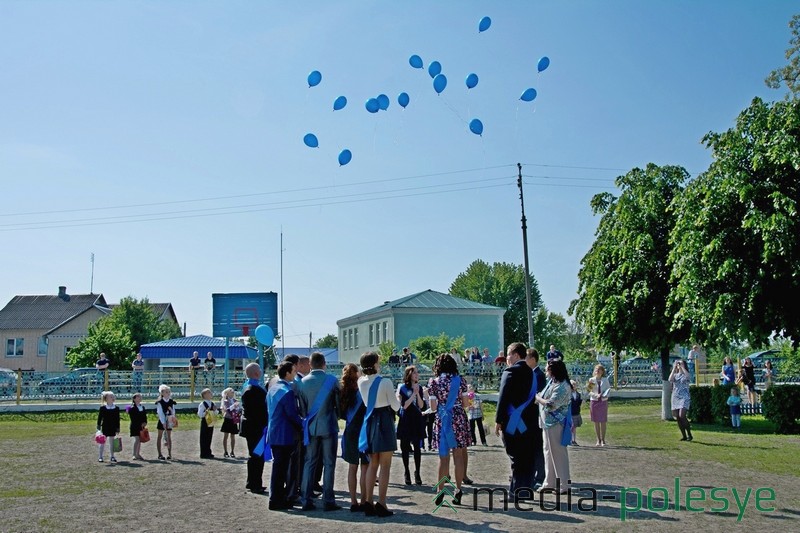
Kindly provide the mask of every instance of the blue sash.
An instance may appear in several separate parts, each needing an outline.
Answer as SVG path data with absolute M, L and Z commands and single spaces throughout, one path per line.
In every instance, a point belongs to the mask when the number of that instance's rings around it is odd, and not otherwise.
M 311 406 L 306 416 L 303 420 L 303 432 L 304 436 L 303 443 L 306 447 L 310 442 L 309 427 L 310 422 L 316 417 L 324 402 L 335 385 L 337 380 L 333 375 L 327 375 L 326 378 L 318 392 L 314 402 Z
M 382 378 L 377 375 L 369 391 L 366 412 L 359 436 L 359 452 L 366 453 L 368 446 L 368 438 L 367 433 L 368 421 L 373 413 L 377 397 L 378 386 Z
M 363 401 L 359 390 L 357 388 L 356 393 L 353 405 L 350 408 L 346 414 L 346 424 L 345 428 L 349 427 Z M 341 439 L 341 444 L 342 456 L 344 456 L 345 440 L 345 436 L 343 431 Z
M 506 432 L 512 435 L 518 432 L 523 435 L 527 430 L 527 426 L 521 418 L 524 410 L 526 409 L 537 394 L 537 381 L 535 371 L 532 376 L 532 384 L 529 396 L 525 402 L 515 408 L 509 404 L 509 420 L 506 428 Z
M 562 434 L 561 443 L 562 446 L 568 446 L 572 443 L 572 438 L 571 429 L 573 424 L 572 419 L 571 409 L 567 409 L 567 414 L 564 421 L 564 426 Z
M 262 456 L 265 461 L 272 460 L 271 448 L 269 444 L 269 427 L 273 424 L 276 408 L 285 395 L 291 390 L 285 383 L 279 382 L 271 388 L 275 391 L 267 395 L 267 406 L 269 419 L 269 423 L 264 429 L 262 438 L 254 449 L 253 454 L 258 456 Z
M 456 375 L 451 378 L 446 405 L 438 405 L 437 411 L 440 421 L 439 448 L 439 457 L 445 457 L 449 455 L 449 450 L 457 447 L 457 443 L 453 426 L 453 412 L 456 401 L 460 396 L 460 388 L 461 380 L 460 376 Z
M 260 379 L 249 378 L 251 379 L 246 380 L 243 385 L 241 390 L 240 395 L 244 393 L 248 386 L 258 387 L 267 392 Z

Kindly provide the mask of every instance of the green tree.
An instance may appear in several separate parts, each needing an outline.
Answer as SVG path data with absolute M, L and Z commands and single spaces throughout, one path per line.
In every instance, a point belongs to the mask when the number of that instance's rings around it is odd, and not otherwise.
M 542 355 L 548 352 L 551 344 L 555 345 L 563 353 L 565 349 L 564 342 L 567 335 L 568 329 L 566 320 L 564 316 L 558 313 L 550 312 L 545 306 L 541 306 L 535 314 L 533 323 L 534 331 L 534 348 Z
M 670 259 L 675 287 L 671 297 L 675 329 L 692 327 L 693 336 L 710 344 L 729 345 L 733 341 L 748 340 L 751 346 L 763 346 L 771 335 L 780 334 L 800 342 L 800 314 L 796 310 L 800 295 L 800 116 L 800 99 L 769 104 L 757 98 L 739 116 L 734 127 L 723 133 L 708 133 L 703 141 L 712 151 L 713 161 L 708 170 L 694 180 L 675 204 L 677 219 L 671 237 L 672 247 Z
M 527 307 L 525 293 L 525 273 L 522 265 L 498 262 L 491 265 L 481 260 L 475 260 L 465 271 L 458 275 L 449 290 L 449 295 L 507 309 L 504 318 L 504 344 L 507 345 L 513 342 L 528 340 Z M 534 314 L 543 303 L 535 278 L 530 275 L 532 309 Z
M 131 336 L 130 331 L 126 326 L 122 326 L 104 317 L 88 326 L 88 335 L 68 351 L 65 357 L 66 363 L 72 368 L 93 367 L 100 353 L 105 353 L 110 362 L 109 368 L 120 370 L 130 370 L 130 362 L 136 352 L 136 345 Z
M 386 364 L 389 358 L 397 347 L 393 341 L 384 341 L 378 345 L 377 353 L 379 354 L 381 363 Z
M 673 328 L 672 319 L 667 312 L 667 300 L 670 292 L 668 256 L 669 252 L 669 235 L 676 217 L 669 205 L 682 191 L 689 174 L 682 167 L 648 164 L 645 170 L 636 168 L 615 180 L 621 192 L 619 198 L 607 193 L 596 194 L 591 201 L 593 213 L 602 215 L 593 245 L 582 260 L 579 275 L 578 298 L 572 302 L 569 312 L 584 324 L 600 343 L 619 352 L 622 347 L 648 352 L 659 351 L 661 357 L 663 377 L 669 372 L 669 355 L 671 347 L 685 337 Z M 665 394 L 663 403 L 669 400 Z
M 449 337 L 446 333 L 442 332 L 437 336 L 425 336 L 414 339 L 409 342 L 409 348 L 411 352 L 415 354 L 420 362 L 433 362 L 440 354 L 449 352 L 454 348 L 460 353 L 463 349 L 465 338 L 463 335 L 458 337 Z
M 772 71 L 764 82 L 771 88 L 778 89 L 784 83 L 789 91 L 786 96 L 787 100 L 791 97 L 796 97 L 800 95 L 800 15 L 794 15 L 789 24 L 792 36 L 789 42 L 790 46 L 786 51 L 785 56 L 788 62 L 786 66 Z
M 117 324 L 123 324 L 127 326 L 138 351 L 142 345 L 183 336 L 178 324 L 171 320 L 162 320 L 153 310 L 147 297 L 139 300 L 131 296 L 122 299 L 118 305 L 113 308 L 111 314 L 106 318 Z
M 319 339 L 314 343 L 314 347 L 319 348 L 338 348 L 338 339 L 337 335 L 333 334 L 328 334 L 323 337 Z

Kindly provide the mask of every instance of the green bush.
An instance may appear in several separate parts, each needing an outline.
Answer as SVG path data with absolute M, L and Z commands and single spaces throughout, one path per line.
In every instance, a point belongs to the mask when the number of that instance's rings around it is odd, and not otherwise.
M 727 403 L 727 400 L 730 395 L 730 389 L 737 386 L 733 384 L 726 385 L 711 386 L 711 408 L 714 419 L 726 425 L 730 424 L 731 417 L 730 414 L 730 408 Z
M 711 395 L 711 388 L 706 387 L 690 386 L 690 396 L 691 400 L 690 407 L 688 414 L 688 418 L 694 423 L 707 424 L 714 422 L 714 416 L 712 410 Z
M 785 434 L 794 433 L 800 433 L 800 425 L 797 420 L 800 420 L 800 386 L 794 385 L 774 385 L 766 390 L 761 396 L 762 408 L 762 412 L 766 419 L 773 423 L 776 427 L 776 432 Z

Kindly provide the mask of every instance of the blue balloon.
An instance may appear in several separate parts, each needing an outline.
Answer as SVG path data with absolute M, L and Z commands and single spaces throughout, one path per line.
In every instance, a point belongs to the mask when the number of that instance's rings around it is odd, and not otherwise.
M 390 104 L 390 100 L 388 96 L 384 94 L 380 94 L 376 99 L 379 105 L 379 109 L 382 110 L 387 110 Z
M 366 109 L 371 113 L 376 113 L 380 110 L 380 106 L 378 100 L 375 98 L 369 98 L 365 104 Z
M 401 107 L 406 108 L 406 107 L 410 102 L 410 98 L 408 94 L 404 92 L 403 92 L 398 95 L 398 103 Z
M 478 83 L 479 79 L 477 75 L 474 73 L 470 73 L 466 78 L 465 82 L 468 89 L 474 88 Z
M 414 68 L 418 69 L 422 69 L 424 66 L 423 61 L 420 56 L 415 54 L 415 55 L 410 56 L 409 60 L 409 64 Z
M 538 72 L 542 72 L 548 68 L 550 64 L 550 59 L 546 56 L 544 56 L 538 60 L 537 68 Z
M 265 324 L 261 324 L 255 328 L 255 335 L 258 342 L 263 345 L 268 346 L 272 346 L 274 339 L 274 333 L 271 327 Z
M 447 82 L 447 78 L 442 74 L 438 74 L 433 80 L 433 86 L 435 91 L 439 94 L 446 88 Z
M 352 157 L 352 154 L 350 150 L 346 149 L 345 149 L 340 152 L 340 153 L 338 157 L 338 161 L 341 167 L 342 166 L 346 165 L 351 161 Z
M 434 78 L 441 73 L 442 69 L 441 65 L 438 61 L 434 61 L 429 65 L 428 72 L 431 78 Z
M 335 111 L 343 109 L 346 105 L 347 104 L 347 100 L 345 96 L 339 96 L 334 102 L 333 106 L 333 110 Z
M 309 133 L 304 136 L 303 140 L 305 145 L 312 148 L 317 148 L 318 146 L 318 141 L 317 136 L 311 133 Z
M 322 76 L 320 72 L 315 70 L 311 72 L 308 76 L 307 80 L 308 82 L 309 88 L 313 87 L 317 85 L 321 82 Z
M 482 32 L 488 30 L 491 25 L 491 18 L 487 16 L 484 16 L 479 22 L 479 32 Z
M 529 88 L 524 91 L 520 97 L 520 100 L 527 102 L 533 101 L 536 98 L 537 94 L 536 90 L 533 88 Z
M 483 126 L 482 122 L 478 119 L 472 119 L 469 124 L 469 128 L 471 132 L 477 135 L 482 135 L 483 130 Z

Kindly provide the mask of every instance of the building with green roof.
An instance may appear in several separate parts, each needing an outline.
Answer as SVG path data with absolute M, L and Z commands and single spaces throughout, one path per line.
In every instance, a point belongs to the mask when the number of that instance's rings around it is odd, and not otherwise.
M 506 309 L 479 303 L 431 290 L 427 290 L 391 301 L 386 301 L 381 305 L 337 321 L 339 340 L 339 358 L 342 363 L 357 362 L 364 352 L 377 350 L 381 343 L 391 341 L 399 348 L 407 346 L 411 340 L 425 336 L 435 336 L 444 333 L 451 337 L 465 336 L 465 346 L 487 347 L 493 355 L 503 348 L 503 317 Z

